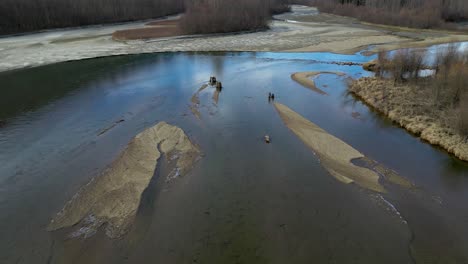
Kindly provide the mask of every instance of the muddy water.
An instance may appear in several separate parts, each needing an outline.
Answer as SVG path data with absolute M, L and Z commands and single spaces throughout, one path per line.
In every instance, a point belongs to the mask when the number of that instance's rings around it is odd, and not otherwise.
M 324 73 L 316 79 L 316 85 L 329 94 L 324 96 L 302 87 L 289 78 L 292 73 L 302 71 L 341 71 L 354 79 L 367 74 L 358 66 L 335 65 L 333 61 L 364 62 L 372 58 L 360 54 L 340 55 L 325 53 L 296 54 L 290 53 L 182 53 L 115 57 L 66 63 L 19 71 L 0 73 L 2 96 L 0 100 L 0 209 L 0 263 L 338 263 L 467 263 L 468 211 L 468 165 L 420 141 L 373 112 L 345 92 L 346 78 Z M 166 166 L 160 167 L 144 196 L 133 229 L 121 239 L 109 240 L 102 231 L 88 238 L 70 238 L 73 228 L 51 233 L 44 231 L 52 216 L 85 184 L 109 164 L 134 135 L 162 120 L 181 127 L 203 150 L 203 156 L 191 174 L 165 183 Z M 396 171 L 413 182 L 416 187 L 408 190 L 390 186 L 390 192 L 381 195 L 338 182 L 326 172 L 315 155 L 285 127 L 267 97 L 268 92 L 275 93 L 277 101 L 286 105 L 371 158 Z M 207 81 L 211 74 L 219 78 L 224 85 L 217 104 L 212 100 L 213 88 L 207 88 L 200 92 L 200 119 L 193 115 L 190 107 L 192 95 Z M 263 144 L 262 137 L 268 132 L 273 144 Z

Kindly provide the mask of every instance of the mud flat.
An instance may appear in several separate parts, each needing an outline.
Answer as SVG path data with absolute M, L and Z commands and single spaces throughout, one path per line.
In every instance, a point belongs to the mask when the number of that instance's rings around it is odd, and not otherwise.
M 163 122 L 156 125 L 142 132 L 132 139 L 126 148 L 107 170 L 84 186 L 64 207 L 49 224 L 48 230 L 52 231 L 76 225 L 80 227 L 77 232 L 93 233 L 103 224 L 107 224 L 106 233 L 111 238 L 119 237 L 126 233 L 134 220 L 143 192 L 147 187 L 154 174 L 159 158 L 163 155 L 167 155 L 171 161 L 175 161 L 175 169 L 167 176 L 168 180 L 187 173 L 199 157 L 199 149 L 191 142 L 182 129 Z
M 461 160 L 468 161 L 468 143 L 466 138 L 461 135 L 454 129 L 447 124 L 451 122 L 446 118 L 455 117 L 454 113 L 447 109 L 437 109 L 429 98 L 426 89 L 419 89 L 410 85 L 394 85 L 392 80 L 373 78 L 362 78 L 356 81 L 349 87 L 349 91 L 370 106 L 413 134 L 428 142 L 433 145 L 441 147 Z
M 326 95 L 327 93 L 316 86 L 314 80 L 312 79 L 311 78 L 321 74 L 335 74 L 339 76 L 344 76 L 345 74 L 341 72 L 299 72 L 291 75 L 291 78 L 295 81 L 303 86 L 312 90 L 313 91 L 323 95 Z

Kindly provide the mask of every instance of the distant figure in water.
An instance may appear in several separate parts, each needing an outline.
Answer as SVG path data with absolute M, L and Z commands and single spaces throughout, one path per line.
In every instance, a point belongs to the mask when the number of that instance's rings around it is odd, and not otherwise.
M 273 93 L 269 93 L 268 98 L 269 102 L 274 100 L 275 97 Z
M 216 84 L 217 82 L 217 81 L 216 77 L 212 76 L 210 78 L 209 84 L 210 82 L 210 86 L 211 84 L 212 86 Z
M 264 139 L 267 144 L 270 143 L 270 139 L 269 135 L 265 135 L 264 138 Z

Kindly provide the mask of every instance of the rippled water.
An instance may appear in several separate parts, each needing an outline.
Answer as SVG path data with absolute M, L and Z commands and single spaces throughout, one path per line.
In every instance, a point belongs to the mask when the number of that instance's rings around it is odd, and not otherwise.
M 413 263 L 415 259 L 422 263 L 468 263 L 468 209 L 468 165 L 422 142 L 373 112 L 346 93 L 346 79 L 370 75 L 359 67 L 338 65 L 333 62 L 365 62 L 373 58 L 361 54 L 341 55 L 326 53 L 177 53 L 113 57 L 65 63 L 0 74 L 2 94 L 0 101 L 0 209 L 0 263 L 7 263 L 374 263 Z M 44 230 L 51 218 L 76 191 L 110 163 L 134 135 L 162 120 L 182 127 L 205 154 L 192 173 L 167 184 L 157 176 L 146 192 L 132 231 L 122 239 L 109 241 L 101 231 L 87 239 L 69 239 L 74 229 L 50 233 Z M 395 188 L 380 196 L 352 185 L 344 185 L 328 175 L 312 152 L 284 126 L 267 97 L 268 92 L 275 93 L 277 101 L 283 103 L 367 155 L 411 180 L 417 187 L 410 190 Z M 347 78 L 325 73 L 316 79 L 316 84 L 330 95 L 322 96 L 291 81 L 290 74 L 299 71 L 339 71 L 347 73 Z M 201 92 L 201 119 L 197 119 L 190 110 L 190 98 L 211 76 L 215 75 L 225 85 L 217 104 L 213 102 L 211 87 Z M 266 132 L 272 137 L 272 144 L 265 145 L 261 139 Z M 164 167 L 157 174 L 164 174 Z

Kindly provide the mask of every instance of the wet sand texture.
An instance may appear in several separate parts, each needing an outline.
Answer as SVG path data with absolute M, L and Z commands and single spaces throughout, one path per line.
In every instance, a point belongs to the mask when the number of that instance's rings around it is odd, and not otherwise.
M 348 184 L 353 182 L 364 188 L 378 192 L 385 192 L 384 188 L 379 182 L 379 175 L 375 172 L 369 169 L 357 166 L 351 163 L 352 159 L 364 158 L 364 155 L 344 142 L 337 138 L 327 132 L 284 105 L 279 103 L 275 103 L 275 107 L 286 126 L 304 142 L 309 148 L 313 150 L 320 159 L 321 163 L 332 176 L 344 183 Z
M 114 238 L 121 236 L 127 231 L 133 220 L 139 206 L 142 193 L 147 187 L 154 174 L 158 160 L 162 154 L 167 155 L 171 158 L 178 158 L 175 171 L 177 175 L 168 176 L 174 177 L 187 172 L 199 156 L 199 149 L 192 144 L 181 128 L 161 122 L 156 125 L 142 132 L 132 139 L 126 148 L 107 170 L 84 186 L 64 207 L 49 224 L 48 229 L 50 231 L 72 226 L 84 219 L 95 219 L 92 227 L 97 228 L 102 224 L 107 223 L 106 233 L 109 237 Z
M 219 99 L 220 91 L 217 89 L 216 89 L 213 94 L 212 99 L 213 97 L 213 101 L 217 106 Z
M 199 119 L 201 119 L 200 106 L 200 100 L 199 95 L 204 89 L 208 87 L 208 85 L 207 84 L 203 84 L 192 96 L 191 99 L 191 103 L 189 107 L 192 113 Z

